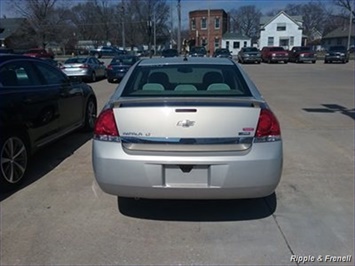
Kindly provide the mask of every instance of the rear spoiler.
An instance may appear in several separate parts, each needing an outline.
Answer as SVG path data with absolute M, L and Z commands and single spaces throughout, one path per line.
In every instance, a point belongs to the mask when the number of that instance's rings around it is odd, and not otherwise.
M 121 107 L 153 106 L 151 105 L 158 106 L 162 105 L 166 106 L 183 105 L 206 106 L 222 105 L 224 106 L 228 105 L 233 106 L 240 106 L 260 108 L 264 108 L 266 105 L 265 101 L 261 100 L 257 100 L 253 98 L 249 97 L 245 98 L 219 97 L 176 97 L 172 98 L 162 97 L 159 98 L 155 97 L 145 97 L 140 98 L 122 98 L 118 100 L 111 102 L 111 106 L 116 108 Z

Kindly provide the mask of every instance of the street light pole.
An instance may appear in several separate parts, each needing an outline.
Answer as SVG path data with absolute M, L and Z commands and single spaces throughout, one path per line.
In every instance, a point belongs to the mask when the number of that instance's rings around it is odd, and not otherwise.
M 121 31 L 122 37 L 122 45 L 124 51 L 125 49 L 125 28 L 124 13 L 125 12 L 124 5 L 124 1 L 122 0 L 121 6 L 122 14 L 122 33 Z
M 354 7 L 353 2 L 352 0 L 352 5 L 350 5 L 350 9 L 349 24 L 348 39 L 347 49 L 349 50 L 350 49 L 351 41 L 352 26 L 353 22 L 352 19 L 353 21 L 353 15 Z
M 177 48 L 179 55 L 181 51 L 181 5 L 180 0 L 178 0 L 178 29 L 177 44 Z

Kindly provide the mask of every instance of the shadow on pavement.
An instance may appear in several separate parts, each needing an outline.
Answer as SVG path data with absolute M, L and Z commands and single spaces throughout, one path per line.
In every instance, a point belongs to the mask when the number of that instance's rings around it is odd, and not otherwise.
M 23 180 L 21 184 L 15 189 L 10 191 L 3 191 L 3 188 L 1 188 L 0 195 L 0 201 L 2 201 L 15 193 L 37 181 L 55 168 L 63 161 L 74 153 L 78 149 L 88 141 L 92 138 L 92 133 L 84 133 L 79 131 L 70 134 L 62 138 L 40 150 L 33 155 L 30 159 L 29 164 L 26 175 Z
M 198 221 L 203 222 L 252 220 L 265 218 L 271 215 L 275 212 L 277 204 L 275 192 L 267 197 L 255 199 L 223 200 L 162 200 L 140 199 L 138 200 L 118 197 L 118 206 L 120 213 L 126 216 L 143 219 L 170 221 Z

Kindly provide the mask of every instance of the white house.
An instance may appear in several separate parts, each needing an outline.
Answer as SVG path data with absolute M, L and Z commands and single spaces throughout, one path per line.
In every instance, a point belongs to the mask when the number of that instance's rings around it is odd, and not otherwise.
M 301 16 L 290 16 L 282 11 L 273 17 L 262 17 L 260 21 L 260 31 L 259 48 L 261 49 L 265 46 L 281 46 L 288 50 L 295 46 L 302 46 L 302 27 L 303 21 Z
M 247 47 L 251 46 L 251 38 L 248 37 L 237 33 L 224 33 L 222 37 L 222 48 L 226 48 L 230 50 L 228 51 L 231 51 L 232 55 L 237 55 L 241 48 L 243 47 Z

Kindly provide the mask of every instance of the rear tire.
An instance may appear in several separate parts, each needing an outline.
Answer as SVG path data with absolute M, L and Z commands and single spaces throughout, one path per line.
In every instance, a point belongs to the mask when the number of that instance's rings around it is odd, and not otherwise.
M 84 127 L 84 131 L 88 131 L 89 132 L 93 130 L 95 126 L 96 119 L 97 113 L 97 109 L 95 100 L 92 98 L 90 98 L 87 103 L 85 114 L 85 120 Z
M 17 134 L 9 134 L 0 140 L 0 179 L 1 191 L 11 190 L 17 187 L 22 181 L 25 175 L 27 169 L 28 163 L 29 154 L 28 147 L 23 137 Z
M 96 73 L 94 72 L 92 72 L 90 80 L 92 81 L 90 82 L 95 82 L 97 78 L 96 77 Z

